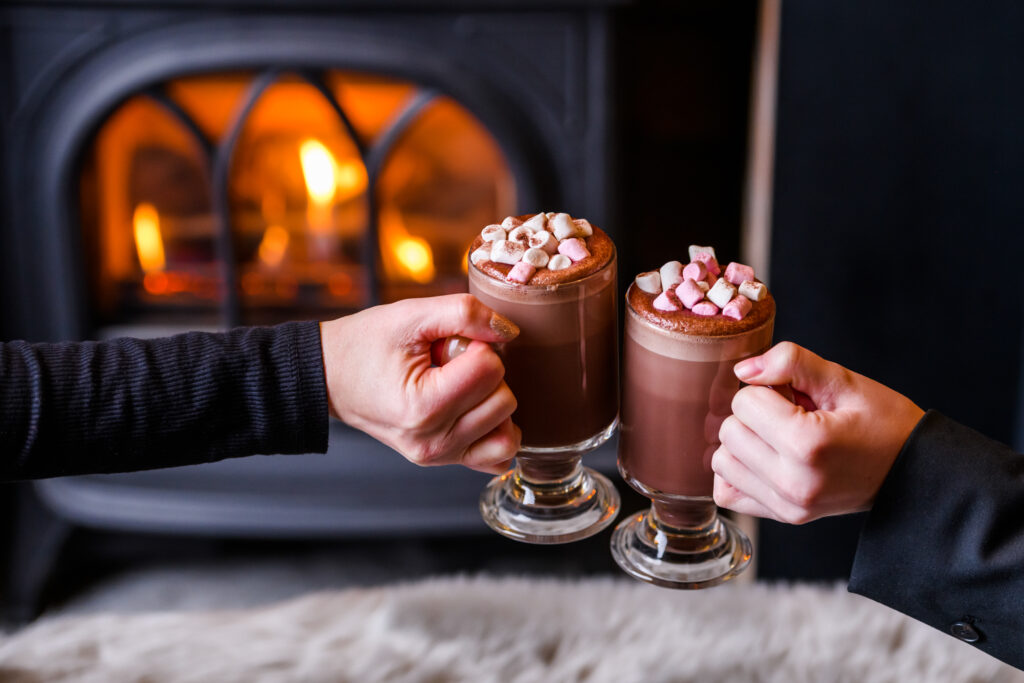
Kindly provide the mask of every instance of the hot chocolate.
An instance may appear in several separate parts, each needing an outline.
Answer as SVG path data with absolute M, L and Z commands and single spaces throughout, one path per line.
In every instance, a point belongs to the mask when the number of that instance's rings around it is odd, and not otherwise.
M 620 428 L 619 465 L 626 480 L 647 496 L 663 493 L 686 496 L 711 496 L 712 488 L 711 455 L 719 444 L 718 429 L 731 411 L 731 401 L 740 384 L 731 370 L 738 361 L 765 351 L 771 342 L 774 302 L 769 295 L 741 321 L 718 318 L 701 318 L 686 310 L 664 313 L 652 308 L 653 297 L 633 284 L 628 291 L 623 380 L 623 408 Z M 688 332 L 696 327 L 701 333 Z
M 582 466 L 581 456 L 607 440 L 616 429 L 618 409 L 616 253 L 608 234 L 584 220 L 561 213 L 540 213 L 507 218 L 499 225 L 486 226 L 470 248 L 469 290 L 487 306 L 511 319 L 520 329 L 520 334 L 501 348 L 506 381 L 519 403 L 511 419 L 522 429 L 522 444 L 513 470 L 491 482 L 481 498 L 481 511 L 488 525 L 507 536 L 536 543 L 562 543 L 589 536 L 610 524 L 618 510 L 619 495 L 607 477 Z
M 627 483 L 652 500 L 651 510 L 623 521 L 612 534 L 612 555 L 626 572 L 644 581 L 675 588 L 699 588 L 715 585 L 738 574 L 750 563 L 751 542 L 730 522 L 719 517 L 713 499 L 712 453 L 719 447 L 719 428 L 731 412 L 731 400 L 741 385 L 732 370 L 737 362 L 767 350 L 771 342 L 775 309 L 774 299 L 748 266 L 733 262 L 722 270 L 711 247 L 691 246 L 689 264 L 671 260 L 659 269 L 639 274 L 628 290 L 623 375 L 623 397 L 619 445 L 619 469 Z
M 609 237 L 598 228 L 592 228 L 589 235 L 578 237 L 589 254 L 558 270 L 537 267 L 524 284 L 508 279 L 515 265 L 485 259 L 470 265 L 470 292 L 495 311 L 501 312 L 520 327 L 519 337 L 504 346 L 501 353 L 506 369 L 505 379 L 519 403 L 512 420 L 521 428 L 523 449 L 556 449 L 582 443 L 613 425 L 618 411 L 615 249 Z M 477 252 L 484 242 L 479 236 L 470 251 Z M 531 215 L 518 219 L 528 225 Z

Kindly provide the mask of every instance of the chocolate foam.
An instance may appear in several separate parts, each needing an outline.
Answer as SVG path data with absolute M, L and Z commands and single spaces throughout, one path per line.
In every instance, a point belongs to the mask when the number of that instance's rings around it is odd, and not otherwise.
M 544 268 L 538 269 L 526 284 L 517 286 L 536 286 L 547 287 L 571 282 L 582 279 L 598 271 L 610 261 L 615 253 L 615 247 L 610 237 L 598 227 L 593 225 L 593 235 L 582 238 L 591 256 L 573 264 L 562 270 L 554 271 Z M 470 263 L 470 268 L 474 267 L 491 278 L 508 283 L 507 276 L 513 266 L 487 260 L 474 264 Z M 469 254 L 483 245 L 484 241 L 482 235 L 477 235 L 470 247 Z M 528 214 L 516 217 L 524 222 L 536 214 Z
M 700 316 L 680 306 L 680 311 L 661 311 L 654 308 L 653 302 L 657 295 L 642 291 L 634 282 L 630 285 L 626 296 L 628 305 L 640 318 L 664 330 L 697 336 L 720 337 L 741 334 L 761 326 L 775 315 L 775 300 L 769 291 L 761 301 L 752 302 L 751 312 L 738 321 L 719 314 L 712 316 Z M 675 296 L 673 291 L 670 296 Z

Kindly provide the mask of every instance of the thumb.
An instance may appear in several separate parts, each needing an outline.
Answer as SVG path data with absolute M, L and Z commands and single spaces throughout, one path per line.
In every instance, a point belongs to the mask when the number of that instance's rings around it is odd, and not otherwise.
M 781 342 L 762 355 L 742 361 L 735 366 L 734 371 L 738 379 L 749 384 L 772 386 L 789 399 L 808 410 L 813 410 L 819 407 L 827 407 L 834 402 L 833 394 L 843 368 L 798 345 L 788 342 Z
M 418 334 L 421 340 L 430 342 L 453 336 L 459 336 L 486 342 L 507 342 L 519 335 L 519 328 L 508 318 L 490 309 L 469 293 L 442 296 L 412 300 L 411 305 L 417 324 Z

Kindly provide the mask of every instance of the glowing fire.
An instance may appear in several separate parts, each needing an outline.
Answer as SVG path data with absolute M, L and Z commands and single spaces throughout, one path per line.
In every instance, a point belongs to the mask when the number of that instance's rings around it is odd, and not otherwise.
M 334 198 L 337 186 L 336 175 L 336 164 L 333 156 L 323 144 L 313 139 L 307 139 L 300 144 L 300 156 L 304 178 L 310 198 L 312 204 L 318 206 L 329 206 Z
M 433 259 L 433 253 L 429 243 L 423 238 L 409 234 L 399 212 L 394 210 L 385 210 L 381 216 L 381 237 L 384 248 L 383 253 L 386 268 L 418 283 L 425 284 L 430 282 L 435 278 L 436 272 Z
M 155 207 L 148 203 L 140 203 L 135 209 L 133 219 L 133 226 L 136 249 L 141 267 L 146 274 L 163 270 L 166 264 L 163 241 L 161 236 L 159 216 Z
M 290 236 L 287 230 L 278 225 L 269 225 L 265 231 L 258 248 L 259 257 L 262 263 L 270 268 L 277 268 L 282 262 L 288 248 Z

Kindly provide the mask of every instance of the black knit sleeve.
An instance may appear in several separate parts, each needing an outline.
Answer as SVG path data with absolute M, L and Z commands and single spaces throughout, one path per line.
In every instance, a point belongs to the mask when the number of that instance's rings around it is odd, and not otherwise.
M 327 399 L 318 323 L 305 322 L 266 327 L 240 328 L 224 333 L 189 333 L 153 340 L 124 338 L 101 342 L 71 342 L 52 344 L 0 343 L 0 479 L 26 479 L 86 473 L 120 472 L 199 463 L 255 454 L 326 452 L 328 425 Z

